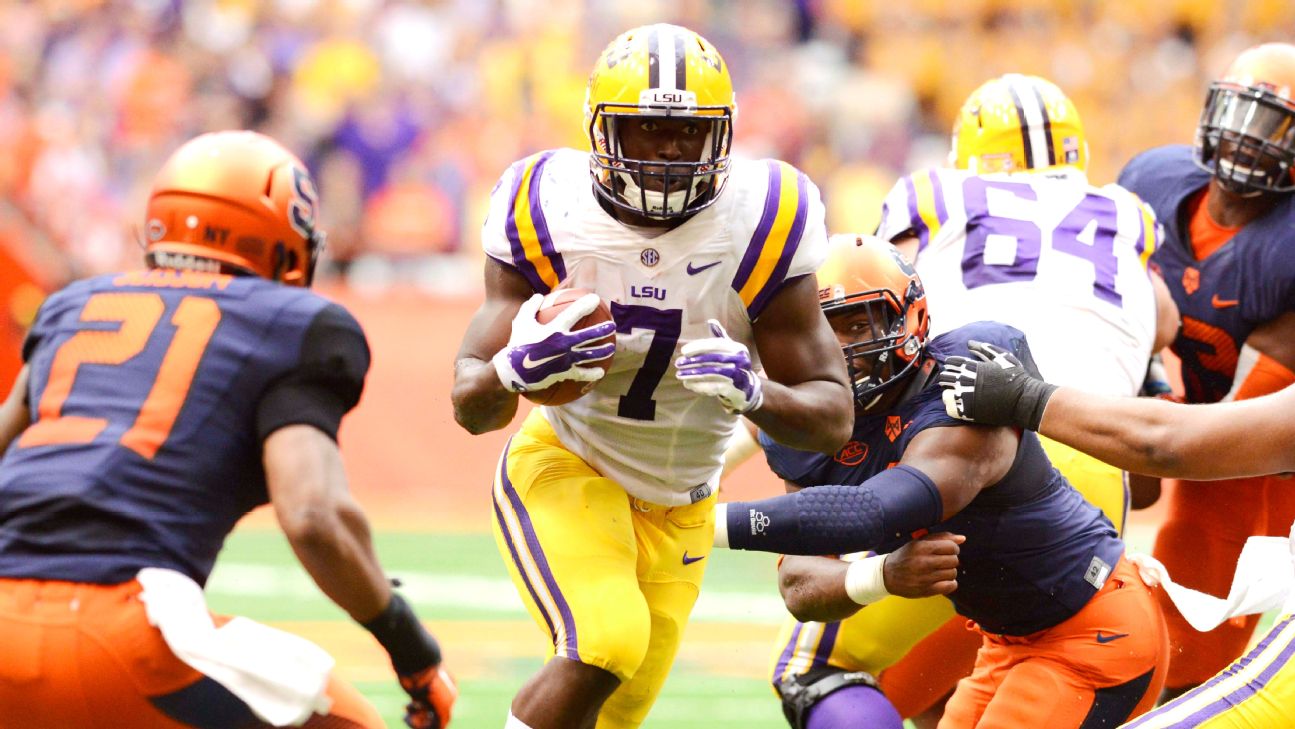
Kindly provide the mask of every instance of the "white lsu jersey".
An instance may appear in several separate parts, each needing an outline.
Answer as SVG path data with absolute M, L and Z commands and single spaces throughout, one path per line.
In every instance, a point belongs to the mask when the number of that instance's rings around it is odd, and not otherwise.
M 775 160 L 733 160 L 727 185 L 717 201 L 672 230 L 636 228 L 623 225 L 603 209 L 593 192 L 587 152 L 558 148 L 513 163 L 496 186 L 482 236 L 486 254 L 523 274 L 536 292 L 560 288 L 589 288 L 609 302 L 617 326 L 616 351 L 610 370 L 587 395 L 567 405 L 542 408 L 564 445 L 636 498 L 662 505 L 684 505 L 708 497 L 717 485 L 725 446 L 738 419 L 713 398 L 692 393 L 677 378 L 674 363 L 683 344 L 711 336 L 706 320 L 718 319 L 732 338 L 745 344 L 758 361 L 751 325 L 786 280 L 815 272 L 826 254 L 824 211 L 816 186 L 792 166 Z
M 927 169 L 899 180 L 886 197 L 878 236 L 892 241 L 910 232 L 919 238 L 914 265 L 926 288 L 933 336 L 975 321 L 992 319 L 1023 330 L 1041 372 L 1051 382 L 1103 394 L 1126 396 L 1137 394 L 1143 382 L 1156 331 L 1156 302 L 1146 263 L 1162 235 L 1151 210 L 1134 194 L 1114 184 L 1094 188 L 1077 168 L 1058 172 L 979 175 L 958 169 Z

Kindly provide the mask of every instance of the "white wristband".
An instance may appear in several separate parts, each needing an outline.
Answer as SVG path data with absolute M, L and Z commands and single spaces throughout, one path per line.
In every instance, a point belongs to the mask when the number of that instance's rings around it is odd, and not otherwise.
M 887 590 L 884 583 L 884 566 L 887 555 L 876 555 L 850 563 L 847 569 L 844 582 L 845 590 L 850 599 L 861 605 L 867 605 L 875 602 L 890 594 Z
M 714 508 L 714 514 L 715 528 L 713 538 L 713 546 L 719 548 L 729 548 L 727 524 L 727 503 L 717 503 Z

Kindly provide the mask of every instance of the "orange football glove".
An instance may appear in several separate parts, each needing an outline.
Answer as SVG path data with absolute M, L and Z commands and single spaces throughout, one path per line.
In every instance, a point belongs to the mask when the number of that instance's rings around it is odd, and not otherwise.
M 406 707 L 405 724 L 413 729 L 448 729 L 453 707 L 458 695 L 458 690 L 451 674 L 439 664 L 425 669 L 417 673 L 399 676 L 400 685 L 412 699 Z

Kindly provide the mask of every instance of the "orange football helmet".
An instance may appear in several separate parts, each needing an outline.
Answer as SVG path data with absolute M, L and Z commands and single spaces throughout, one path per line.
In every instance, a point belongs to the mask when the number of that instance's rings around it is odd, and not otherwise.
M 876 405 L 883 394 L 905 381 L 917 370 L 925 353 L 929 330 L 928 310 L 923 286 L 916 272 L 893 245 L 871 235 L 836 235 L 831 238 L 827 258 L 817 273 L 820 305 L 842 342 L 858 410 L 864 412 Z
M 145 232 L 146 263 L 151 267 L 198 269 L 259 276 L 291 285 L 309 287 L 325 236 L 316 226 L 318 199 L 315 183 L 300 160 L 272 138 L 250 131 L 226 131 L 199 135 L 176 150 L 155 177 L 147 206 Z
M 1295 191 L 1295 46 L 1287 43 L 1267 43 L 1247 49 L 1238 56 L 1221 79 L 1210 85 L 1198 127 L 1195 146 L 1197 163 L 1212 173 L 1225 190 L 1245 196 Z

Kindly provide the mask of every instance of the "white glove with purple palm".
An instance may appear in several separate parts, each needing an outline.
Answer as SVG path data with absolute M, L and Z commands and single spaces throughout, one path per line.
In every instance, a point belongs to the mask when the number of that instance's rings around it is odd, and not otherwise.
M 613 356 L 615 344 L 596 345 L 595 341 L 614 333 L 617 325 L 610 321 L 572 331 L 571 327 L 598 307 L 599 297 L 595 294 L 588 294 L 569 304 L 548 323 L 541 323 L 535 318 L 544 296 L 536 294 L 522 305 L 513 320 L 509 343 L 491 359 L 504 388 L 516 393 L 541 390 L 565 380 L 596 381 L 605 374 L 601 368 L 587 365 Z
M 744 414 L 754 411 L 762 405 L 763 397 L 761 379 L 754 371 L 748 348 L 741 343 L 731 339 L 718 321 L 711 319 L 708 323 L 713 336 L 688 343 L 681 349 L 681 355 L 675 362 L 678 379 L 690 390 L 698 394 L 717 397 L 729 412 Z

